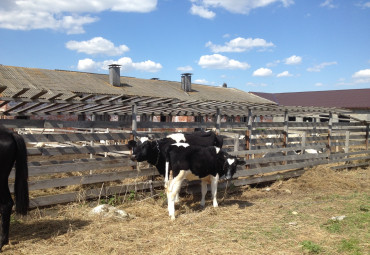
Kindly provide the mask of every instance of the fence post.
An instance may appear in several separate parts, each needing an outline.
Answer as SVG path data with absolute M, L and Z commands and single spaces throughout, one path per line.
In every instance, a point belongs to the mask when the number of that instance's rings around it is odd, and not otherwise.
M 330 156 L 331 152 L 331 139 L 332 131 L 333 119 L 333 115 L 331 111 L 329 114 L 329 118 L 328 133 L 328 153 Z
M 289 121 L 288 111 L 285 111 L 284 116 L 284 134 L 283 147 L 286 148 L 288 143 L 288 119 Z
M 349 151 L 349 145 L 350 131 L 346 131 L 346 135 L 345 146 L 345 153 L 348 153 Z
M 283 144 L 283 148 L 286 148 L 288 143 L 288 119 L 289 121 L 288 111 L 285 111 L 284 116 L 284 134 L 283 132 L 284 137 Z M 287 156 L 287 151 L 284 151 L 284 156 Z M 286 165 L 287 163 L 287 161 L 283 161 L 283 164 Z
M 301 144 L 302 152 L 300 153 L 305 154 L 306 140 L 306 132 L 304 132 L 302 136 Z
M 216 115 L 216 134 L 218 135 L 220 134 L 221 122 L 221 112 L 219 108 L 217 108 Z

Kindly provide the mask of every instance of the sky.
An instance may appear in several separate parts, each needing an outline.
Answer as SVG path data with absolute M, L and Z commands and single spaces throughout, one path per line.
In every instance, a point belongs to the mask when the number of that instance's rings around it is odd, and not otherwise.
M 225 83 L 230 87 L 245 91 L 275 93 L 370 88 L 370 0 L 72 0 L 0 0 L 0 64 L 14 66 L 48 69 L 56 69 L 108 74 L 108 64 L 121 64 L 121 75 L 146 79 L 155 78 L 172 81 L 181 81 L 181 73 L 192 73 L 192 82 L 213 86 L 221 86 Z

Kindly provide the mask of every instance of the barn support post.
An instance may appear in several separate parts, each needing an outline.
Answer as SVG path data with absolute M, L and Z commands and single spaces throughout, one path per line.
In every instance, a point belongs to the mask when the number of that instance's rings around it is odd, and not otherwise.
M 367 124 L 366 127 L 365 143 L 365 149 L 368 150 L 369 138 L 369 124 Z
M 93 121 L 96 121 L 96 116 L 94 113 L 91 117 L 92 122 Z M 94 146 L 94 141 L 90 141 L 90 146 Z M 90 133 L 94 133 L 94 128 L 91 128 Z M 93 155 L 91 152 L 90 154 L 90 159 L 94 158 L 93 157 Z M 92 174 L 92 171 L 90 171 L 90 174 Z
M 149 120 L 152 124 L 153 120 L 153 114 L 151 115 L 149 115 Z M 150 132 L 152 132 L 152 127 L 151 127 L 147 130 Z
M 236 134 L 234 137 L 234 151 L 238 151 L 239 147 L 239 134 Z
M 220 134 L 221 124 L 221 112 L 219 108 L 217 108 L 216 115 L 216 134 Z
M 136 139 L 137 131 L 137 106 L 138 105 L 134 104 L 132 106 L 132 133 L 131 138 L 132 140 Z
M 247 127 L 247 129 L 245 135 L 246 150 L 250 150 L 251 144 L 252 131 L 253 125 L 253 119 L 252 110 L 250 109 L 248 109 Z M 245 155 L 246 160 L 248 160 L 250 159 L 250 155 L 248 154 Z M 247 170 L 249 167 L 249 165 L 246 165 Z

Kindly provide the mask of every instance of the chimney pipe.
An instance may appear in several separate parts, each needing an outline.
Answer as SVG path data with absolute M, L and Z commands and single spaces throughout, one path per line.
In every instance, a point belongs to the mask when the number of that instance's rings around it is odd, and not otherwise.
M 181 88 L 186 92 L 190 92 L 191 90 L 191 75 L 193 74 L 189 73 L 183 73 L 181 76 Z
M 120 87 L 121 84 L 120 79 L 120 69 L 121 65 L 116 64 L 112 64 L 110 65 L 109 66 L 109 81 L 111 85 L 118 87 Z

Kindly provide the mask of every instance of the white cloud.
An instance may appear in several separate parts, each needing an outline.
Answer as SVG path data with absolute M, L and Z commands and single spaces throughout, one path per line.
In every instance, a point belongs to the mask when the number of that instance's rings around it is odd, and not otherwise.
M 207 42 L 206 47 L 210 48 L 212 52 L 216 53 L 223 52 L 242 52 L 253 49 L 254 48 L 262 48 L 264 49 L 268 47 L 272 47 L 275 45 L 274 44 L 270 42 L 266 42 L 264 39 L 256 38 L 255 39 L 251 38 L 245 38 L 239 37 L 225 43 L 225 45 L 216 45 L 211 42 Z
M 157 72 L 161 70 L 162 69 L 162 65 L 160 63 L 156 63 L 150 60 L 145 61 L 136 63 L 132 61 L 132 59 L 128 57 L 124 57 L 115 61 L 113 60 L 107 60 L 100 62 L 96 62 L 93 60 L 88 58 L 81 60 L 79 60 L 77 68 L 81 71 L 97 71 L 106 70 L 108 69 L 108 65 L 113 64 L 117 64 L 121 65 L 121 70 L 124 72 L 136 71 L 153 72 Z
M 258 69 L 253 72 L 253 76 L 264 77 L 271 76 L 273 73 L 271 69 L 265 68 L 260 68 Z
M 216 15 L 214 12 L 209 10 L 203 6 L 201 6 L 193 4 L 190 10 L 190 13 L 194 15 L 197 15 L 203 18 L 209 19 L 213 19 Z
M 98 21 L 97 17 L 89 16 L 94 13 L 98 13 L 104 11 L 131 12 L 149 12 L 155 10 L 157 4 L 157 0 L 142 0 L 138 1 L 124 0 L 109 1 L 101 0 L 76 0 L 72 1 L 68 0 L 48 1 L 43 0 L 11 1 L 8 0 L 0 5 L 0 28 L 16 30 L 50 29 L 65 32 L 69 34 L 74 34 L 85 33 L 83 26 Z
M 358 71 L 351 76 L 354 78 L 370 78 L 370 69 L 365 69 Z
M 333 0 L 326 0 L 319 5 L 322 7 L 326 7 L 332 9 L 332 8 L 336 8 L 337 6 L 333 4 Z
M 257 83 L 250 82 L 246 83 L 246 86 L 251 87 L 265 87 L 268 85 L 265 83 Z
M 277 74 L 276 78 L 277 77 L 279 78 L 282 77 L 289 77 L 294 76 L 288 72 L 290 71 L 284 71 L 284 72 Z
M 197 79 L 193 81 L 195 82 L 193 83 L 202 84 L 206 84 L 204 85 L 210 84 L 210 82 L 204 79 Z
M 177 70 L 183 72 L 189 72 L 193 71 L 193 68 L 190 66 L 185 66 L 181 67 L 178 67 Z
M 125 45 L 116 46 L 110 41 L 101 37 L 95 37 L 90 40 L 86 41 L 70 41 L 66 43 L 66 47 L 71 50 L 75 50 L 78 52 L 80 52 L 92 55 L 97 54 L 102 54 L 110 56 L 114 56 L 121 55 L 126 52 L 130 49 Z
M 360 84 L 369 83 L 370 85 L 370 69 L 362 69 L 364 70 L 360 70 L 353 74 L 352 77 L 354 79 L 354 83 L 356 84 Z
M 302 61 L 302 57 L 294 55 L 293 55 L 290 57 L 285 59 L 285 64 L 289 65 L 293 65 L 300 64 Z
M 335 62 L 324 62 L 318 65 L 312 66 L 314 67 L 307 68 L 307 71 L 312 72 L 319 72 L 324 68 L 327 66 L 335 65 L 338 63 L 334 61 Z
M 281 61 L 280 60 L 276 60 L 272 62 L 266 64 L 267 67 L 273 67 L 278 65 Z
M 370 8 L 370 2 L 366 2 L 362 4 L 362 8 Z
M 218 54 L 214 54 L 212 55 L 207 55 L 201 56 L 199 61 L 198 62 L 198 66 L 199 64 L 202 68 L 219 69 L 246 69 L 250 67 L 249 63 L 244 62 L 240 62 L 236 60 L 232 59 L 229 59 L 228 57 Z
M 230 12 L 235 13 L 247 14 L 253 9 L 265 7 L 272 4 L 277 3 L 281 3 L 284 7 L 288 7 L 290 5 L 294 3 L 294 1 L 292 0 L 191 0 L 191 2 L 196 3 L 198 4 L 196 5 L 202 6 L 207 9 L 214 8 L 221 8 L 225 9 Z
M 318 82 L 314 84 L 316 85 L 314 86 L 319 87 L 324 86 L 324 84 L 320 82 Z
M 94 62 L 93 60 L 89 58 L 84 58 L 86 59 L 79 60 L 78 63 L 77 69 L 81 71 L 89 71 L 93 72 L 94 71 L 100 67 L 99 63 Z

